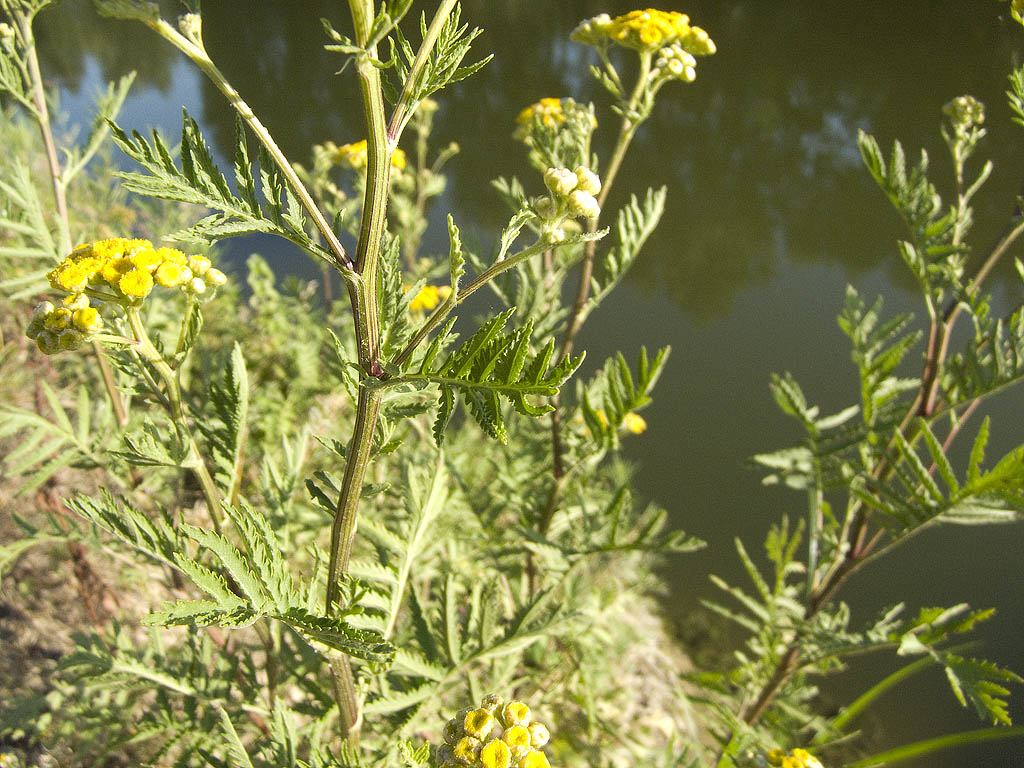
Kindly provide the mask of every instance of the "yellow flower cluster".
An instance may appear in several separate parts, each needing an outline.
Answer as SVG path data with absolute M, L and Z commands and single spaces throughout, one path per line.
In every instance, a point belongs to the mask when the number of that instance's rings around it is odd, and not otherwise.
M 25 334 L 35 341 L 41 352 L 48 354 L 77 349 L 82 343 L 103 329 L 103 321 L 97 306 L 91 305 L 89 298 L 82 294 L 74 294 L 64 299 L 63 306 L 57 307 L 52 302 L 46 301 L 37 305 L 30 318 Z
M 571 35 L 571 40 L 600 47 L 610 42 L 639 51 L 651 51 L 677 42 L 686 51 L 697 56 L 714 54 L 717 48 L 706 31 L 699 27 L 690 25 L 688 15 L 672 11 L 662 11 L 654 9 L 632 11 L 612 19 L 606 13 L 581 22 Z
M 78 296 L 89 290 L 113 289 L 114 294 L 102 293 L 103 297 L 115 301 L 139 302 L 150 294 L 155 286 L 176 287 L 194 294 L 202 294 L 210 287 L 219 287 L 227 281 L 224 273 L 212 267 L 209 259 L 200 255 L 187 256 L 177 249 L 162 247 L 156 249 L 150 241 L 141 239 L 111 238 L 79 246 L 59 265 L 48 274 L 51 287 Z
M 546 97 L 522 110 L 516 118 L 517 129 L 513 135 L 515 139 L 530 143 L 534 129 L 538 124 L 549 129 L 565 126 L 572 127 L 578 125 L 582 129 L 593 130 L 598 125 L 592 110 L 570 98 Z
M 439 286 L 425 285 L 411 301 L 408 308 L 413 311 L 426 310 L 433 310 L 441 301 L 451 295 L 452 290 L 450 286 Z M 408 290 L 408 286 L 402 290 Z
M 549 740 L 550 735 L 547 727 L 533 719 L 529 707 L 521 701 L 512 700 L 507 703 L 499 696 L 493 694 L 485 697 L 478 709 L 463 709 L 445 724 L 443 735 L 446 743 L 437 749 L 436 762 L 442 768 L 460 768 L 464 766 L 478 766 L 482 768 L 550 768 L 547 756 L 540 750 Z
M 817 758 L 810 754 L 807 750 L 796 748 L 791 751 L 788 755 L 781 749 L 774 749 L 768 752 L 766 756 L 768 764 L 772 766 L 778 766 L 781 768 L 823 768 L 822 764 Z
M 534 104 L 523 109 L 516 119 L 516 123 L 520 125 L 527 124 L 536 117 L 547 127 L 553 127 L 565 122 L 566 118 L 562 107 L 562 100 L 554 97 L 546 97 Z
M 338 164 L 355 169 L 365 169 L 368 163 L 367 144 L 366 139 L 350 144 L 345 144 L 335 150 L 335 160 Z M 403 150 L 397 148 L 392 152 L 391 167 L 400 171 L 406 167 L 406 157 Z
M 647 426 L 646 420 L 638 414 L 630 412 L 624 416 L 622 425 L 626 430 L 632 434 L 640 434 L 646 430 Z M 597 409 L 596 414 L 602 425 L 607 426 L 608 420 L 606 413 L 603 409 Z M 582 415 L 578 419 L 582 421 Z
M 647 424 L 645 420 L 638 414 L 631 412 L 625 415 L 623 424 L 627 431 L 633 434 L 640 434 L 646 430 Z

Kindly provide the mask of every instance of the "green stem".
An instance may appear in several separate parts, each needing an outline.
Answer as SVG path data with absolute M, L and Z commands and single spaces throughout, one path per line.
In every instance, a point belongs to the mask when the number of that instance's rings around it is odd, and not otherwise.
M 931 667 L 937 662 L 933 656 L 926 656 L 894 672 L 872 687 L 843 709 L 841 713 L 833 719 L 829 725 L 829 731 L 841 731 L 847 728 L 849 724 L 863 713 L 879 698 L 888 691 L 909 678 Z M 951 652 L 959 652 L 976 644 L 967 643 L 944 649 Z M 823 730 L 813 743 L 822 743 L 828 731 Z
M 160 354 L 148 336 L 137 308 L 128 306 L 125 311 L 130 326 L 138 344 L 137 350 L 144 360 L 150 364 L 163 381 L 168 412 L 175 426 L 187 437 L 190 451 L 190 468 L 199 483 L 208 507 L 215 532 L 220 533 L 222 522 L 222 504 L 218 490 L 192 434 L 189 424 L 177 374 Z
M 607 166 L 602 173 L 602 187 L 597 199 L 599 206 L 602 210 L 633 138 L 638 128 L 648 114 L 637 115 L 637 111 L 647 86 L 647 80 L 650 69 L 651 57 L 650 52 L 642 52 L 638 79 L 628 103 L 623 110 L 622 122 L 615 148 Z M 563 340 L 559 360 L 566 358 L 572 351 L 575 338 L 583 324 L 583 314 L 589 294 L 597 241 L 591 241 L 586 246 L 582 263 L 575 302 Z M 599 218 L 588 222 L 588 232 L 596 231 Z
M 356 522 L 358 503 L 361 493 L 363 479 L 370 457 L 374 430 L 379 412 L 382 393 L 381 389 L 360 386 L 354 432 L 348 447 L 346 467 L 333 525 L 328 575 L 326 611 L 331 614 L 338 596 L 338 586 L 340 578 L 346 571 L 351 555 Z
M 337 260 L 337 264 L 346 280 L 350 279 L 348 273 L 352 268 L 352 261 L 318 206 L 269 132 L 236 90 L 213 63 L 206 50 L 198 28 L 188 38 L 161 18 L 146 24 L 190 58 L 220 91 L 262 144 L 312 220 L 316 228 Z
M 651 62 L 651 52 L 641 52 L 640 57 L 640 69 L 637 80 L 629 100 L 622 110 L 622 121 L 613 154 L 602 174 L 602 187 L 597 199 L 602 214 L 604 206 L 629 147 L 638 127 L 649 114 L 649 99 L 644 99 Z M 590 241 L 585 246 L 575 298 L 561 345 L 558 360 L 563 360 L 572 353 L 575 340 L 586 318 L 586 307 L 590 292 L 597 241 Z M 556 510 L 563 485 L 560 481 L 565 471 L 560 398 L 556 396 L 551 400 L 553 408 L 551 415 L 551 445 L 553 484 L 545 509 L 538 523 L 539 533 L 545 534 Z M 527 554 L 527 563 L 532 589 L 535 571 L 532 552 Z M 615 74 L 616 85 L 621 89 L 621 84 L 603 51 L 601 57 L 609 71 Z M 588 221 L 588 232 L 595 232 L 600 218 Z M 648 106 L 642 114 L 637 111 L 643 99 Z
M 405 365 L 418 347 L 432 331 L 440 325 L 455 307 L 463 303 L 467 298 L 496 277 L 521 263 L 532 256 L 543 252 L 551 246 L 544 241 L 538 242 L 513 255 L 493 264 L 464 287 L 460 288 L 457 296 L 448 298 L 437 307 L 399 354 L 390 362 L 399 368 Z
M 860 501 L 851 505 L 845 520 L 843 541 L 847 546 L 837 548 L 831 565 L 819 587 L 811 592 L 804 614 L 806 620 L 811 618 L 829 602 L 848 579 L 870 561 L 891 550 L 933 523 L 934 519 L 878 549 L 879 536 L 868 539 L 869 515 Z M 938 374 L 947 353 L 951 328 L 961 309 L 959 302 L 950 305 L 940 317 L 929 301 L 929 308 L 932 312 L 934 340 L 930 339 L 924 374 L 917 396 L 897 430 L 904 435 L 925 410 L 928 420 L 941 416 L 942 410 L 936 410 L 934 395 L 938 380 Z M 741 719 L 751 725 L 759 719 L 779 689 L 797 669 L 800 647 L 794 646 L 789 649 L 770 680 L 761 690 L 754 705 L 740 713 Z M 967 287 L 969 292 L 977 291 L 996 263 L 1024 231 L 1024 218 L 1009 225 Z M 870 475 L 874 481 L 883 481 L 890 473 L 898 457 L 895 441 L 891 439 Z M 907 438 L 912 445 L 919 436 L 919 432 Z
M 432 20 L 403 85 L 403 88 L 387 128 L 388 137 L 394 147 L 398 144 L 398 140 L 414 109 L 420 78 L 430 53 L 457 0 L 442 0 Z
M 921 757 L 943 749 L 972 745 L 995 740 L 1024 737 L 1024 725 L 1013 727 L 996 727 L 951 734 L 921 741 L 891 749 L 854 762 L 845 764 L 843 768 L 872 768 L 876 766 L 891 766 L 907 760 Z

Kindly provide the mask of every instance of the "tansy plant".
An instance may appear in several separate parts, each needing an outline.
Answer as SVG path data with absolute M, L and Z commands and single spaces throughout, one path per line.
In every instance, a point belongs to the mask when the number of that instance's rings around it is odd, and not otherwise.
M 29 763 L 43 748 L 77 765 L 117 759 L 154 765 L 331 766 L 770 766 L 875 765 L 895 757 L 849 759 L 850 724 L 887 689 L 920 667 L 942 665 L 958 698 L 1001 727 L 954 736 L 951 744 L 1012 735 L 1004 697 L 1015 673 L 964 655 L 947 641 L 989 615 L 960 605 L 903 618 L 897 606 L 867 628 L 856 628 L 835 593 L 869 560 L 936 522 L 1005 522 L 1018 516 L 1024 489 L 1020 450 L 986 461 L 987 421 L 977 428 L 967 470 L 956 470 L 946 451 L 979 401 L 1024 378 L 1024 320 L 994 317 L 981 283 L 1024 228 L 1018 218 L 979 272 L 969 273 L 964 253 L 972 200 L 988 170 L 968 181 L 967 163 L 983 136 L 981 105 L 967 97 L 950 102 L 944 134 L 956 168 L 957 203 L 944 209 L 921 164 L 909 168 L 899 145 L 887 162 L 870 137 L 860 142 L 869 169 L 911 230 L 900 251 L 922 289 L 930 325 L 923 374 L 913 380 L 895 369 L 917 337 L 851 290 L 840 320 L 853 345 L 864 398 L 854 407 L 823 417 L 788 375 L 772 382 L 777 401 L 807 432 L 799 447 L 756 457 L 774 479 L 802 491 L 809 507 L 802 523 L 779 522 L 767 537 L 768 577 L 740 544 L 754 593 L 716 581 L 743 609 L 711 604 L 750 634 L 733 667 L 688 674 L 654 606 L 659 558 L 703 546 L 699 540 L 665 528 L 666 511 L 634 502 L 619 448 L 647 427 L 643 416 L 669 351 L 615 355 L 565 392 L 583 357 L 573 353 L 581 325 L 624 278 L 659 222 L 668 190 L 639 190 L 617 211 L 608 202 L 635 136 L 662 98 L 682 98 L 716 44 L 683 13 L 650 9 L 590 18 L 566 34 L 588 54 L 615 116 L 599 127 L 596 106 L 551 93 L 505 118 L 505 127 L 524 147 L 524 177 L 493 182 L 511 217 L 489 247 L 468 248 L 453 215 L 446 218 L 447 253 L 432 253 L 424 236 L 456 147 L 431 148 L 432 121 L 445 88 L 484 67 L 456 0 L 441 0 L 412 19 L 412 0 L 348 0 L 349 19 L 325 21 L 326 48 L 359 86 L 363 135 L 324 137 L 300 166 L 290 159 L 208 54 L 198 2 L 170 20 L 155 2 L 96 0 L 102 13 L 138 21 L 192 62 L 238 114 L 231 170 L 225 176 L 195 121 L 185 113 L 180 140 L 123 131 L 114 120 L 128 81 L 103 98 L 89 142 L 57 151 L 31 25 L 48 0 L 2 0 L 0 84 L 29 121 L 3 127 L 18 158 L 1 179 L 4 283 L 4 366 L 39 395 L 0 405 L 7 480 L 37 494 L 31 511 L 12 503 L 21 537 L 0 545 L 0 569 L 37 544 L 63 547 L 71 558 L 95 627 L 77 636 L 44 690 L 23 690 L 0 705 L 0 735 Z M 251 232 L 277 236 L 322 265 L 322 286 L 276 282 L 265 262 L 254 256 L 245 276 L 214 266 L 219 241 Z M 836 713 L 820 713 L 810 678 L 838 669 L 848 655 L 887 648 L 917 659 Z M 100 208 L 98 187 L 76 186 L 109 137 L 125 157 L 115 195 L 131 194 L 137 227 L 75 214 Z M 462 315 L 465 302 L 483 288 L 499 306 L 478 321 Z M 952 347 L 956 318 L 970 318 L 974 333 L 961 351 Z M 1011 104 L 1024 122 L 1024 70 L 1012 78 Z M 592 150 L 597 129 L 614 134 L 607 158 Z M 148 198 L 164 201 L 160 217 L 145 216 Z M 929 742 L 902 748 L 919 756 L 942 745 Z M 47 372 L 30 387 L 24 370 Z

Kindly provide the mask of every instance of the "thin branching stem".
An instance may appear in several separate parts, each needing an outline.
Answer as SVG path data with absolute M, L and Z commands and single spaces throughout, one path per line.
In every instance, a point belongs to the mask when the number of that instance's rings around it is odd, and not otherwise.
M 141 357 L 152 366 L 159 376 L 164 386 L 165 403 L 174 426 L 188 439 L 190 458 L 189 466 L 198 481 L 208 508 L 215 531 L 220 534 L 222 526 L 222 499 L 197 443 L 192 433 L 182 394 L 177 372 L 173 369 L 161 355 L 149 337 L 137 308 L 129 306 L 126 310 L 126 317 L 138 344 L 136 348 Z
M 644 96 L 651 65 L 651 53 L 643 52 L 640 57 L 640 71 L 630 99 L 622 111 L 622 120 L 614 150 L 606 168 L 602 171 L 602 186 L 597 198 L 601 213 L 637 129 L 649 113 L 649 98 L 646 110 L 638 111 Z M 575 340 L 586 318 L 586 307 L 590 292 L 597 241 L 590 241 L 585 246 L 575 298 L 559 352 L 559 362 L 572 353 Z M 559 482 L 565 473 L 562 436 L 561 401 L 557 395 L 552 398 L 551 433 L 552 474 L 554 479 L 547 503 L 538 522 L 538 530 L 542 535 L 546 533 L 555 512 L 564 483 Z M 531 589 L 535 587 L 535 570 L 532 553 L 527 553 L 527 567 L 530 577 Z M 601 57 L 619 85 L 618 76 L 602 50 Z M 588 232 L 595 232 L 600 218 L 588 221 Z
M 403 349 L 391 362 L 400 368 L 406 364 L 416 350 L 433 330 L 440 326 L 450 313 L 470 296 L 493 279 L 529 258 L 551 247 L 543 241 L 539 241 L 515 254 L 493 264 L 464 287 L 460 288 L 456 297 L 450 296 L 441 303 L 426 320 Z
M 59 256 L 70 252 L 72 244 L 67 197 L 66 183 L 57 152 L 47 105 L 45 90 L 31 25 L 33 20 L 20 9 L 16 7 L 10 11 L 25 49 L 25 69 L 23 73 L 32 92 L 32 107 L 29 111 L 36 120 L 44 146 L 57 216 Z M 107 396 L 113 409 L 118 424 L 123 428 L 128 422 L 127 409 L 117 386 L 113 370 L 99 343 L 94 340 L 92 346 Z
M 411 117 L 416 105 L 417 92 L 424 69 L 436 41 L 458 0 L 442 0 L 429 26 L 409 72 L 387 128 L 387 135 L 392 147 L 396 146 L 406 124 Z
M 316 228 L 334 255 L 344 277 L 353 269 L 352 261 L 310 193 L 305 187 L 267 129 L 237 91 L 214 64 L 206 51 L 198 26 L 193 26 L 188 36 L 181 33 L 165 20 L 161 18 L 145 22 L 166 40 L 190 58 L 220 91 L 262 144 L 312 220 Z
M 929 525 L 918 526 L 914 531 L 881 545 L 886 533 L 882 529 L 869 536 L 870 515 L 861 501 L 852 503 L 845 519 L 842 540 L 847 546 L 838 548 L 832 564 L 819 585 L 808 593 L 804 619 L 810 619 L 829 603 L 847 580 L 868 563 L 889 552 Z M 943 412 L 937 403 L 937 389 L 940 371 L 945 363 L 952 326 L 964 307 L 956 299 L 942 312 L 932 311 L 931 329 L 922 379 L 917 395 L 897 429 L 900 434 L 907 433 L 918 419 L 932 420 Z M 772 675 L 749 706 L 744 706 L 740 713 L 741 720 L 749 724 L 757 723 L 784 684 L 799 668 L 800 647 L 795 645 L 787 649 Z M 1024 221 L 1018 214 L 991 250 L 968 285 L 968 295 L 975 293 L 1000 259 L 1024 231 Z M 899 460 L 894 438 L 883 452 L 871 473 L 871 482 L 883 482 Z M 919 436 L 919 430 L 906 439 L 912 444 Z M 978 398 L 967 406 L 972 410 L 982 398 Z

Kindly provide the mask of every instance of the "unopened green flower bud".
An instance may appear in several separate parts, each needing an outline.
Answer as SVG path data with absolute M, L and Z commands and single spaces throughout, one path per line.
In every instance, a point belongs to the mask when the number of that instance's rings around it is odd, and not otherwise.
M 566 196 L 576 188 L 578 181 L 575 174 L 567 168 L 548 168 L 544 174 L 544 182 L 548 189 L 554 194 L 558 196 Z
M 195 277 L 186 284 L 186 289 L 194 294 L 201 295 L 206 291 L 206 284 L 202 278 Z
M 452 745 L 447 743 L 438 747 L 436 751 L 436 761 L 442 764 L 450 761 L 454 761 L 454 751 Z
M 534 204 L 534 210 L 541 219 L 555 219 L 558 215 L 558 205 L 550 196 L 544 196 L 537 199 Z
M 30 317 L 26 330 L 26 337 L 34 339 L 45 327 L 45 323 L 47 318 L 55 309 L 54 305 L 48 300 L 37 305 L 34 309 Z
M 191 13 L 182 14 L 178 19 L 178 28 L 182 35 L 194 41 L 201 40 L 202 34 L 202 19 L 199 14 Z
M 968 94 L 953 99 L 944 105 L 943 111 L 950 119 L 955 126 L 969 127 L 982 124 L 984 120 L 984 104 Z
M 442 734 L 445 742 L 449 744 L 454 745 L 464 734 L 462 722 L 454 718 L 446 722 Z
M 485 709 L 495 715 L 503 706 L 504 702 L 501 696 L 494 694 L 489 694 L 482 699 L 481 708 Z
M 223 285 L 227 282 L 227 277 L 221 270 L 214 268 L 210 268 L 203 277 L 211 287 L 219 287 Z
M 600 192 L 602 185 L 599 176 L 591 170 L 583 166 L 575 168 L 575 174 L 577 178 L 577 189 L 581 190 L 591 195 L 596 195 Z
M 81 346 L 84 338 L 81 332 L 74 328 L 69 328 L 62 331 L 58 334 L 58 345 L 61 350 L 66 351 L 74 350 Z
M 542 231 L 542 238 L 546 243 L 554 245 L 563 242 L 566 238 L 565 231 L 560 227 L 552 227 Z
M 36 335 L 35 339 L 37 346 L 42 353 L 49 355 L 55 354 L 60 350 L 57 333 L 47 330 L 42 330 Z
M 574 214 L 590 219 L 597 219 L 600 213 L 600 206 L 594 196 L 582 190 L 574 190 L 569 196 L 569 205 Z
M 607 31 L 612 22 L 611 17 L 606 12 L 599 15 L 583 21 L 570 33 L 570 40 L 584 44 L 599 46 L 606 44 L 607 40 Z

